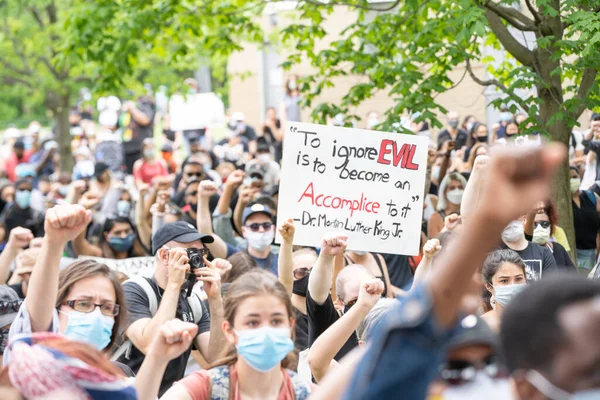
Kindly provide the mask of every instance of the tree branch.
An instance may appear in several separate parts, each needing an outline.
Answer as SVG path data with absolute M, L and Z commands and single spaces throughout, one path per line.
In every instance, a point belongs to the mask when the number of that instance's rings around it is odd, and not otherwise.
M 346 7 L 361 9 L 369 11 L 375 11 L 384 12 L 389 11 L 393 9 L 400 4 L 400 0 L 396 0 L 389 6 L 382 8 L 367 6 L 362 5 L 343 2 L 329 2 L 325 3 L 320 1 L 314 0 L 303 0 L 307 3 L 317 6 L 348 6 Z
M 7 69 L 17 74 L 22 75 L 28 76 L 32 76 L 32 75 L 31 71 L 24 70 L 17 67 L 5 59 L 1 58 L 0 59 L 0 64 L 4 66 Z
M 27 75 L 31 75 L 32 71 L 28 63 L 27 57 L 25 55 L 19 48 L 19 44 L 15 37 L 11 33 L 10 27 L 8 22 L 8 18 L 9 17 L 5 16 L 4 21 L 3 28 L 5 32 L 6 36 L 10 40 L 12 44 L 13 50 L 17 56 L 21 59 L 24 69 L 20 70 L 19 74 L 20 73 Z M 17 72 L 14 68 L 13 71 Z M 2 65 L 7 65 L 6 63 Z
M 2 82 L 5 84 L 10 85 L 21 84 L 31 88 L 33 87 L 31 83 L 28 81 L 18 77 L 12 76 L 2 76 Z
M 56 7 L 54 1 L 52 1 L 52 3 L 50 5 L 46 6 L 46 12 L 48 16 L 51 25 L 57 22 L 57 14 Z
M 532 67 L 534 62 L 534 53 L 516 40 L 497 14 L 488 9 L 485 14 L 491 29 L 506 50 L 522 64 L 526 66 Z
M 514 27 L 522 31 L 536 31 L 539 29 L 535 24 L 535 22 L 517 10 L 511 7 L 506 7 L 498 4 L 493 1 L 489 0 L 484 3 L 484 7 L 489 11 L 491 11 L 500 17 L 505 20 Z
M 469 58 L 466 58 L 466 70 L 469 74 L 472 79 L 478 84 L 482 86 L 494 86 L 511 97 L 515 101 L 519 104 L 524 111 L 529 112 L 529 106 L 525 103 L 519 97 L 515 95 L 514 91 L 496 79 L 483 80 L 477 77 L 474 73 L 471 66 Z
M 29 9 L 32 15 L 37 22 L 39 26 L 43 29 L 45 26 L 45 24 L 38 10 L 34 7 L 30 7 Z
M 580 85 L 577 93 L 574 98 L 576 100 L 580 102 L 576 109 L 575 109 L 571 115 L 572 119 L 578 119 L 580 115 L 584 112 L 586 108 L 585 99 L 589 94 L 589 92 L 593 85 L 599 72 L 594 68 L 586 68 L 583 73 Z
M 541 19 L 539 14 L 538 12 L 533 5 L 531 1 L 532 0 L 525 0 L 526 5 L 528 9 L 534 18 L 535 22 L 539 24 L 540 22 L 541 24 Z
M 38 60 L 43 63 L 57 80 L 62 80 L 60 75 L 56 69 L 55 69 L 47 58 L 43 56 L 38 56 Z

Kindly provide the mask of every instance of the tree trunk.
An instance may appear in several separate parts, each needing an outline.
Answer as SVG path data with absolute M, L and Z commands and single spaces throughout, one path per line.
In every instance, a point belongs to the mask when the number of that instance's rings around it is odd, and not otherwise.
M 54 110 L 54 114 L 56 121 L 56 138 L 59 147 L 60 161 L 59 167 L 62 172 L 67 172 L 71 173 L 73 169 L 74 163 L 71 147 L 71 139 L 69 119 L 69 115 L 70 111 L 69 106 L 69 96 L 64 94 L 61 98 L 60 106 Z
M 558 210 L 559 218 L 558 225 L 565 230 L 571 249 L 570 254 L 573 260 L 576 260 L 575 241 L 575 234 L 573 222 L 573 212 L 570 188 L 569 169 L 569 161 L 566 157 L 563 163 L 555 175 L 553 189 L 553 198 Z M 561 105 L 556 101 L 559 96 L 561 88 L 550 89 L 546 88 L 538 87 L 538 95 L 543 101 L 540 107 L 539 117 L 542 122 L 546 123 L 546 128 L 550 134 L 552 141 L 563 143 L 568 149 L 571 129 L 565 121 L 559 121 L 555 124 L 549 125 L 547 123 L 553 115 L 559 112 Z

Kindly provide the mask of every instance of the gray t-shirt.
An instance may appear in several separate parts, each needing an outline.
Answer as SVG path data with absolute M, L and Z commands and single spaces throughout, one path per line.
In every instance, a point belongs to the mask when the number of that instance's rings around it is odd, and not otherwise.
M 138 284 L 131 282 L 126 282 L 123 286 L 125 297 L 125 301 L 128 313 L 128 323 L 131 324 L 140 319 L 153 317 L 150 311 L 149 304 L 149 300 L 145 292 Z M 162 379 L 159 393 L 159 397 L 163 395 L 175 382 L 183 378 L 187 362 L 192 349 L 191 347 L 179 357 L 169 362 L 168 366 Z M 194 317 L 191 308 L 186 297 L 186 291 L 181 291 L 176 313 L 176 318 L 180 319 L 187 322 L 194 322 Z M 135 346 L 132 346 L 132 350 L 128 360 L 124 355 L 118 360 L 127 365 L 137 374 L 144 358 L 144 354 L 139 351 Z M 198 334 L 210 331 L 210 320 L 209 311 L 202 302 L 202 316 L 198 324 L 199 329 Z M 154 278 L 146 278 L 156 294 L 159 306 L 164 290 L 160 288 Z

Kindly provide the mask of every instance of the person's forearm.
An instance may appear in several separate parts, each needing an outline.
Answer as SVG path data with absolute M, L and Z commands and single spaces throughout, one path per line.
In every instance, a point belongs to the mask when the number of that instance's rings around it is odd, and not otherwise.
M 427 275 L 431 268 L 432 263 L 432 259 L 429 258 L 424 256 L 421 260 L 415 271 L 413 283 L 413 288 L 416 287 L 417 283 L 420 283 Z
M 210 315 L 210 337 L 208 354 L 203 354 L 206 361 L 210 363 L 218 359 L 222 350 L 226 348 L 227 342 L 222 330 L 223 314 L 223 304 L 222 297 L 218 299 L 209 299 Z
M 227 214 L 229 210 L 232 197 L 235 190 L 232 186 L 226 183 L 224 186 L 222 195 L 219 199 L 216 210 L 223 215 Z
M 438 321 L 443 327 L 450 327 L 455 321 L 460 303 L 463 297 L 473 282 L 473 276 L 476 270 L 480 268 L 488 254 L 497 246 L 498 240 L 505 226 L 501 226 L 479 213 L 475 212 L 470 220 L 466 222 L 464 228 L 457 238 L 449 244 L 450 248 L 445 254 L 444 267 L 426 279 L 425 283 L 430 289 L 434 303 L 433 308 Z M 475 242 L 478 246 L 472 246 Z
M 309 277 L 308 289 L 311 297 L 317 304 L 322 304 L 327 300 L 330 290 L 332 275 L 333 263 L 335 257 L 321 253 Z
M 243 232 L 242 231 L 242 221 L 243 211 L 246 205 L 247 204 L 243 202 L 238 197 L 238 200 L 235 207 L 233 217 L 233 221 L 235 226 L 239 233 Z
M 315 389 L 311 395 L 311 400 L 333 400 L 341 398 L 346 391 L 352 380 L 356 367 L 362 359 L 365 354 L 365 347 L 357 347 L 343 358 L 337 368 L 327 375 L 321 384 Z
M 292 293 L 294 277 L 293 279 L 293 243 L 283 240 L 281 244 L 278 261 L 278 273 L 279 279 L 286 289 L 289 295 L 293 294 Z
M 132 339 L 137 348 L 144 354 L 145 354 L 153 339 L 164 323 L 176 317 L 177 306 L 181 289 L 181 285 L 176 285 L 168 283 L 160 302 L 159 307 L 155 315 L 141 331 L 141 337 Z
M 152 235 L 154 235 L 164 224 L 165 226 L 165 214 L 163 213 L 154 213 L 152 217 Z
M 317 382 L 323 379 L 327 373 L 332 360 L 341 349 L 354 332 L 360 323 L 366 316 L 371 308 L 366 306 L 357 304 L 320 335 L 310 348 L 307 359 L 311 371 Z
M 226 214 L 222 215 L 217 212 L 213 214 L 212 222 L 212 226 L 214 234 L 215 234 L 223 239 L 223 241 L 235 247 L 236 245 L 235 235 L 231 221 L 232 211 L 228 209 Z
M 73 247 L 74 251 L 77 256 L 85 256 L 102 257 L 102 251 L 100 248 L 89 243 L 85 237 L 86 233 L 85 228 L 73 241 Z
M 144 127 L 149 126 L 152 121 L 147 115 L 135 107 L 130 109 L 130 113 L 132 117 L 135 121 L 138 124 Z
M 11 246 L 7 246 L 0 254 L 0 285 L 6 284 L 9 277 L 10 271 L 10 267 L 17 255 L 19 249 Z
M 448 168 L 450 164 L 450 156 L 449 154 L 445 156 L 444 157 L 442 163 L 440 167 L 440 174 L 438 180 L 438 187 L 439 187 L 447 172 Z
M 137 227 L 138 234 L 140 239 L 144 245 L 149 248 L 150 247 L 152 232 L 152 227 L 148 224 L 148 220 L 144 211 L 144 202 L 141 195 L 140 198 L 136 204 L 136 210 L 135 215 Z
M 524 227 L 524 233 L 529 236 L 533 236 L 534 228 L 535 212 L 533 213 L 528 213 L 525 220 Z
M 58 293 L 59 267 L 65 244 L 63 241 L 53 241 L 51 237 L 44 236 L 41 250 L 38 256 L 28 284 L 26 307 L 30 316 L 32 332 L 43 332 L 48 330 L 52 324 L 53 315 Z
M 136 376 L 134 385 L 137 393 L 137 399 L 142 400 L 155 400 L 158 396 L 161 382 L 165 371 L 168 365 L 169 361 L 164 359 L 161 355 L 149 353 L 145 356 L 141 366 Z
M 475 212 L 478 205 L 480 189 L 481 185 L 481 171 L 474 168 L 472 172 L 469 180 L 464 190 L 463 196 L 461 204 L 461 218 L 464 222 L 464 219 L 469 217 L 469 214 Z
M 213 235 L 212 225 L 212 221 L 210 213 L 209 204 L 209 199 L 205 197 L 201 197 L 198 201 L 197 214 L 197 226 L 199 233 L 206 234 Z
M 41 172 L 48 161 L 50 157 L 51 151 L 47 151 L 42 158 L 38 164 L 36 165 L 35 170 L 36 174 L 41 174 Z

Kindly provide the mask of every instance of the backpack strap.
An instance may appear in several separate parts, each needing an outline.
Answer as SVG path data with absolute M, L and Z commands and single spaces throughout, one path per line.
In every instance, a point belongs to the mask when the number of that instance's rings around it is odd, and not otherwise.
M 152 317 L 157 314 L 158 306 L 158 300 L 156 294 L 153 289 L 149 282 L 145 277 L 141 276 L 134 276 L 123 283 L 134 283 L 141 287 L 145 293 L 148 298 L 149 302 L 149 309 L 151 313 Z M 131 352 L 133 346 L 131 340 L 128 339 L 122 344 L 119 347 L 113 354 L 111 357 L 111 361 L 116 361 L 124 355 L 126 359 L 129 359 Z
M 231 398 L 230 393 L 230 368 L 228 365 L 217 367 L 208 370 L 210 386 L 209 384 L 209 394 L 208 398 L 212 400 L 227 400 Z
M 196 324 L 198 324 L 201 319 L 203 315 L 203 310 L 201 301 L 197 294 L 193 293 L 192 294 L 191 296 L 187 298 L 189 304 L 193 315 L 195 325 Z

